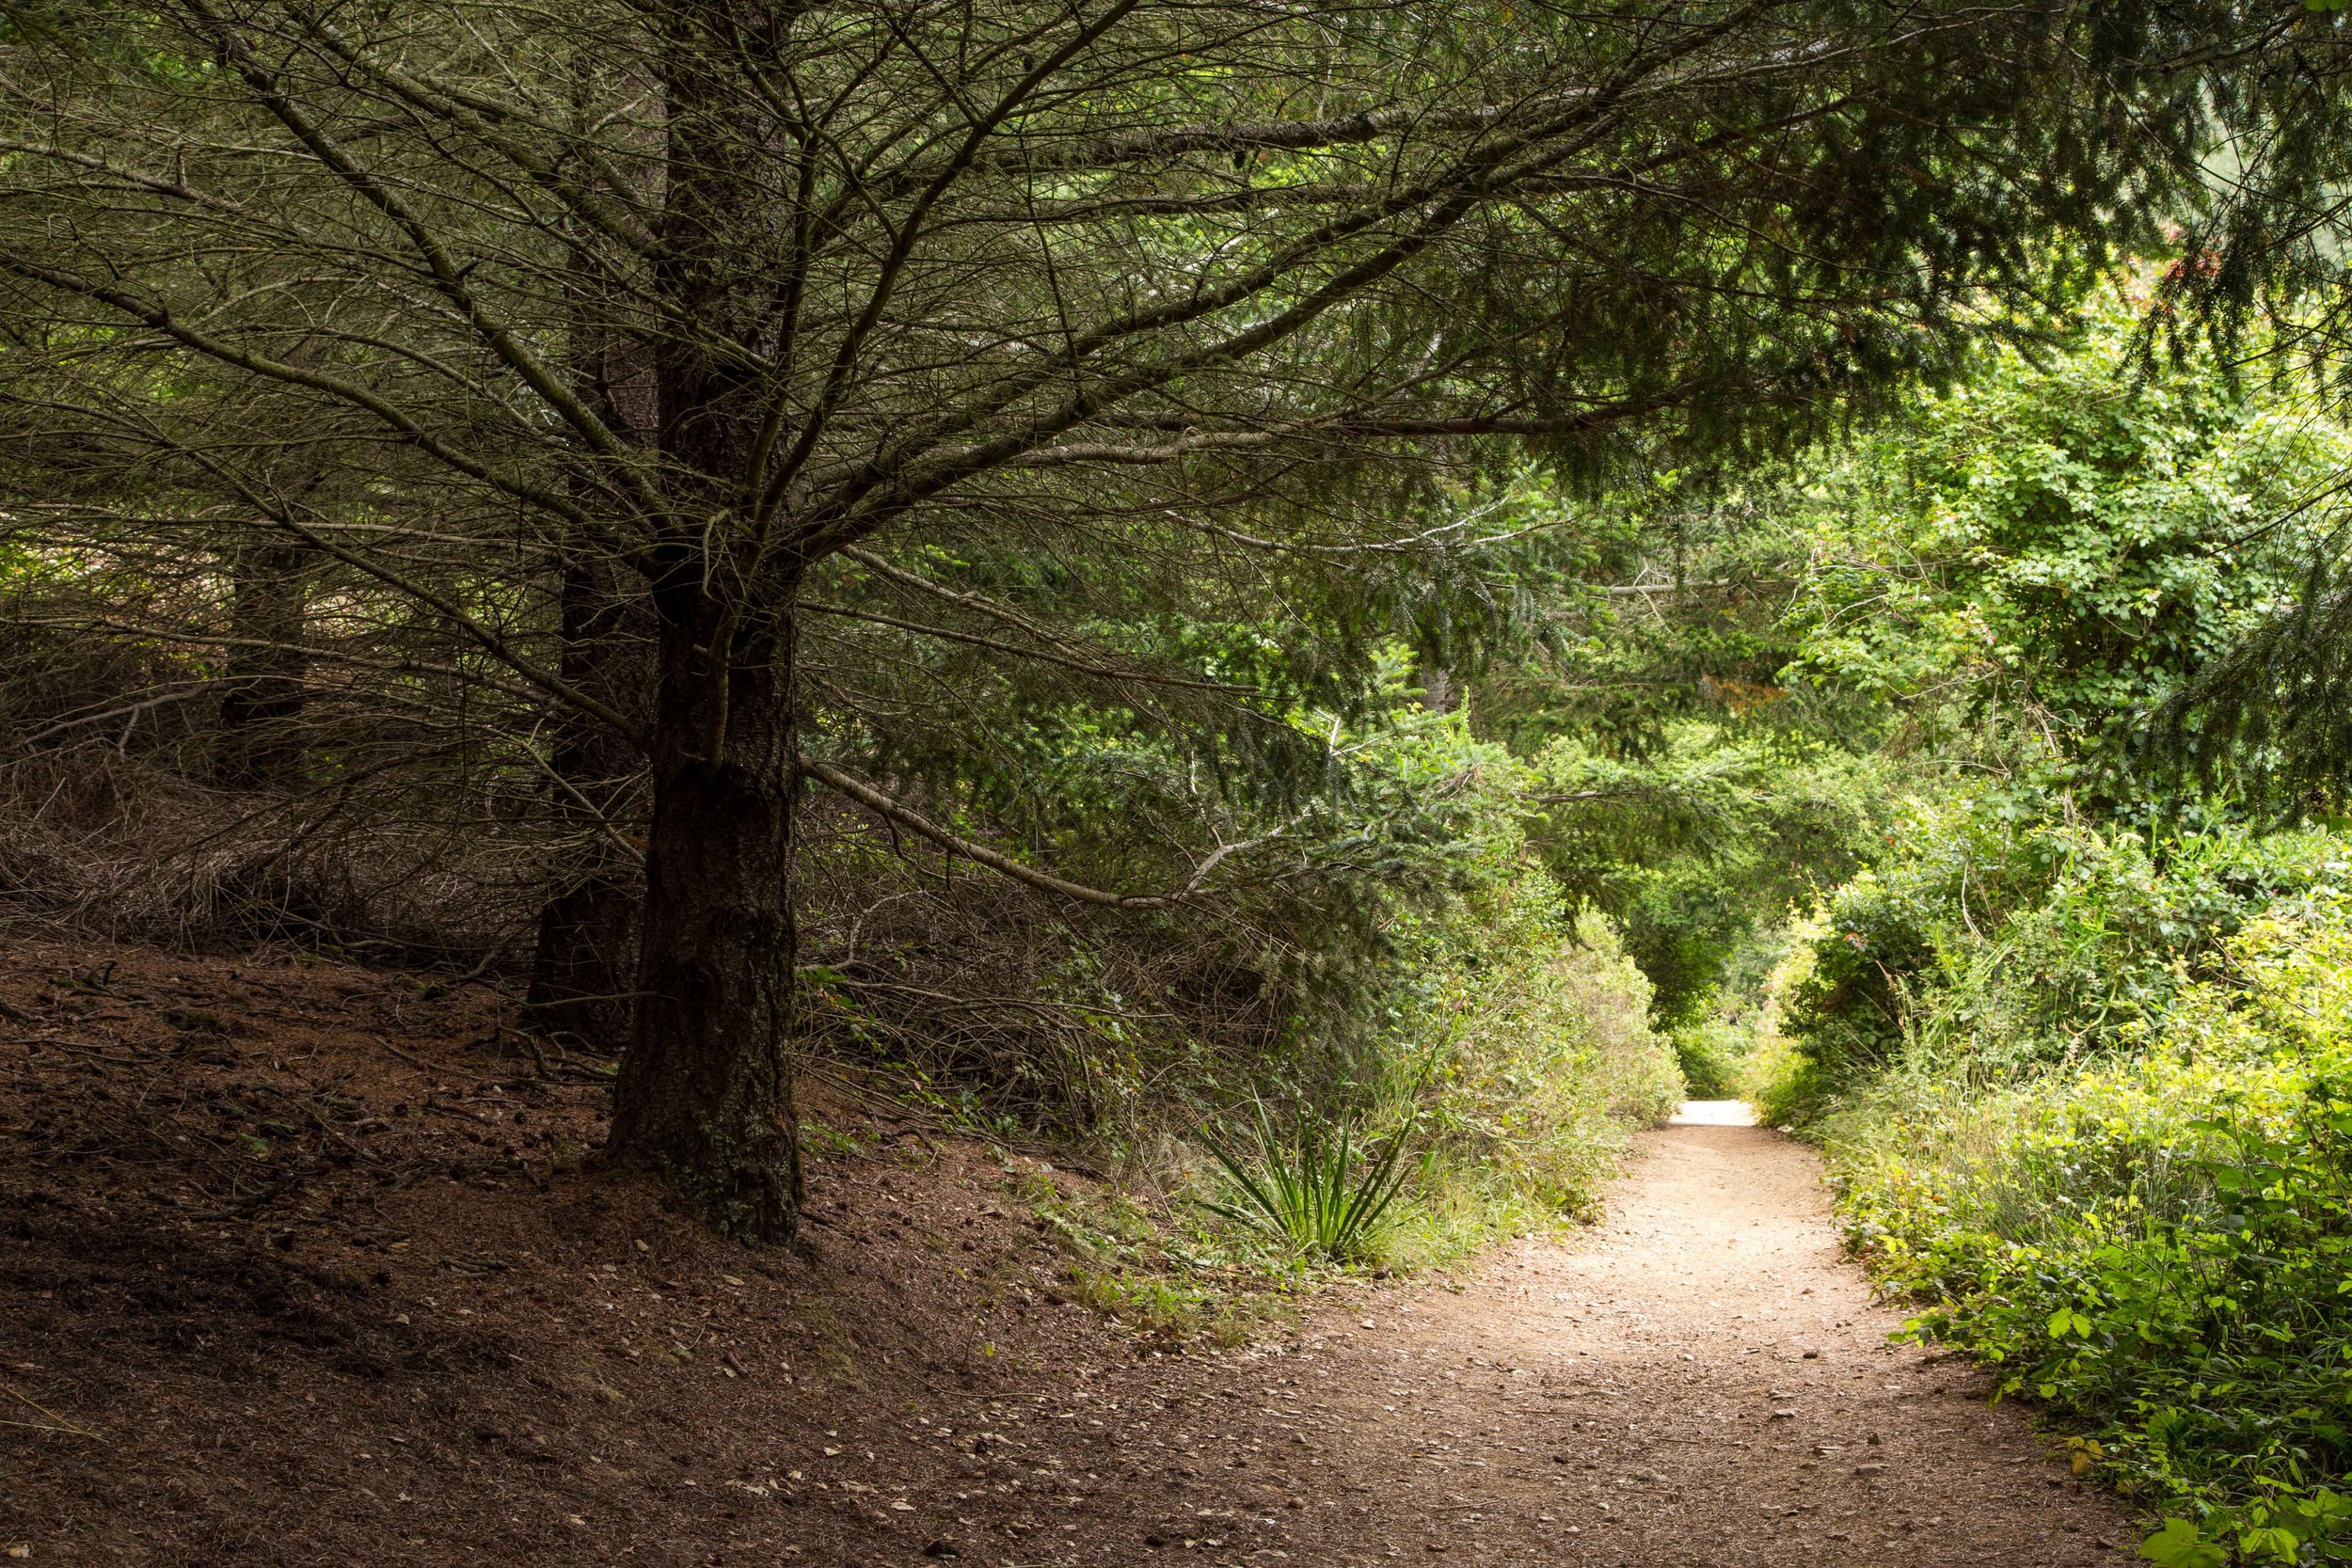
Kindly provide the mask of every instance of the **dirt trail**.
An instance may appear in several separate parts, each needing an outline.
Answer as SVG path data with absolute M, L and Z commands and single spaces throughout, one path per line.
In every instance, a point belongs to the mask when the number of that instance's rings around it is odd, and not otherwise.
M 1770 1132 L 1740 1125 L 1677 1125 L 1648 1136 L 1643 1158 L 1612 1192 L 1608 1224 L 1565 1244 L 1526 1243 L 1493 1260 L 1458 1292 L 1414 1291 L 1312 1317 L 1296 1350 L 1264 1367 L 1251 1415 L 1159 1436 L 1211 1462 L 1231 1453 L 1225 1482 L 1195 1481 L 1181 1464 L 1167 1479 L 1191 1490 L 1158 1535 L 1218 1560 L 1357 1562 L 1443 1553 L 1449 1561 L 1656 1565 L 2066 1565 L 2118 1561 L 2133 1535 L 2110 1499 L 2075 1481 L 2013 1407 L 1987 1407 L 1979 1373 L 1885 1341 L 1900 1314 L 1871 1304 L 1863 1275 L 1839 1257 L 1813 1153 Z M 1115 1525 L 1089 1550 L 1055 1561 L 1135 1560 Z
M 1979 1373 L 1884 1341 L 1897 1321 L 1838 1254 L 1812 1153 L 1753 1126 L 1682 1125 L 1649 1133 L 1597 1229 L 1502 1250 L 1459 1283 L 1352 1285 L 1323 1293 L 1283 1340 L 1220 1353 L 1123 1331 L 1071 1299 L 1068 1252 L 1024 1195 L 1078 1178 L 975 1144 L 884 1132 L 812 1162 L 808 1240 L 793 1251 L 744 1252 L 681 1220 L 644 1184 L 589 1175 L 562 1156 L 602 1136 L 599 1085 L 548 1080 L 501 1049 L 501 998 L 342 966 L 21 942 L 0 964 L 0 1560 L 151 1568 L 416 1565 L 908 1568 L 948 1560 L 997 1568 L 1332 1568 L 1413 1560 L 1610 1568 L 2051 1568 L 2118 1560 L 2133 1533 L 2106 1497 L 2073 1480 L 2013 1407 L 1987 1408 Z

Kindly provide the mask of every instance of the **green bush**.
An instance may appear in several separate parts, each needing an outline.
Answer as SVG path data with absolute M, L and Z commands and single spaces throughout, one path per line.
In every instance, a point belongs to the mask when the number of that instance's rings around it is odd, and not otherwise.
M 2352 900 L 2333 889 L 2281 902 L 2210 949 L 2212 978 L 2192 977 L 2184 958 L 2169 991 L 2116 1030 L 2119 1053 L 1977 1090 L 1918 1050 L 1825 1129 L 1851 1244 L 1893 1285 L 1927 1304 L 1913 1329 L 1999 1366 L 2004 1390 L 2041 1399 L 2083 1432 L 2077 1446 L 2134 1497 L 2183 1523 L 2150 1543 L 2157 1560 L 2195 1561 L 2197 1545 L 2246 1561 L 2352 1562 L 2352 1535 L 2332 1488 L 2352 1464 Z
M 1708 1019 L 1676 1029 L 1671 1037 L 1688 1095 L 1692 1099 L 1714 1100 L 1736 1098 L 1749 1039 L 1739 1025 L 1722 1019 Z
M 1605 919 L 1590 911 L 1571 921 L 1549 877 L 1530 865 L 1466 893 L 1461 907 L 1404 931 L 1411 983 L 1397 991 L 1376 1123 L 1408 1120 L 1423 1164 L 1394 1220 L 1386 1257 L 1409 1265 L 1457 1258 L 1495 1238 L 1565 1216 L 1593 1213 L 1601 1183 L 1618 1169 L 1630 1128 L 1662 1121 L 1687 1092 L 1670 1042 L 1648 1024 L 1649 985 Z
M 1918 989 L 1931 975 L 1936 962 L 1934 911 L 1923 911 L 1921 899 L 1867 871 L 1838 891 L 1828 911 L 1825 929 L 1813 940 L 1809 966 L 1789 990 L 1784 1009 L 1786 1027 L 1812 1061 L 1816 1082 L 1824 1090 L 1851 1083 L 1890 1060 L 1905 1039 Z
M 1895 854 L 1836 891 L 1784 967 L 1779 1023 L 1793 1050 L 1778 1058 L 1781 1077 L 1761 1091 L 1779 1124 L 1802 1126 L 1822 1119 L 1914 1046 L 1969 1081 L 1983 1084 L 2131 1047 L 2184 983 L 2214 976 L 2226 940 L 2276 901 L 2346 878 L 2347 847 L 2324 832 L 2260 833 L 2226 825 L 2151 842 L 2130 827 L 2103 829 L 2028 815 L 2016 795 L 1999 793 L 1933 807 L 1914 803 Z

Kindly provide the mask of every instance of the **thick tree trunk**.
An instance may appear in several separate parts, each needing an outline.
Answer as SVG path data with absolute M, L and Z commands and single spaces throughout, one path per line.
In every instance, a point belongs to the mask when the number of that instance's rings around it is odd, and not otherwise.
M 718 1229 L 745 1239 L 788 1240 L 798 1222 L 801 1182 L 788 1058 L 795 944 L 787 883 L 795 787 L 793 651 L 798 570 L 770 552 L 742 510 L 769 406 L 748 393 L 739 366 L 714 344 L 760 344 L 775 311 L 771 277 L 745 263 L 774 232 L 772 198 L 759 176 L 780 134 L 759 94 L 745 91 L 739 67 L 779 35 L 770 0 L 682 0 L 664 10 L 667 161 L 662 254 L 653 270 L 675 321 L 695 324 L 696 333 L 665 332 L 653 352 L 659 436 L 675 512 L 661 521 L 652 600 L 659 624 L 655 710 L 649 732 L 652 793 L 636 1014 L 617 1088 L 607 1162 L 657 1170 Z
M 301 783 L 304 752 L 298 727 L 306 702 L 307 654 L 302 646 L 307 615 L 306 555 L 300 546 L 259 542 L 239 551 L 231 562 L 231 646 L 226 657 L 215 754 L 215 776 L 222 784 L 237 789 L 290 791 Z
M 744 1239 L 787 1241 L 797 1227 L 802 1187 L 788 1062 L 794 941 L 788 884 L 794 788 L 790 622 L 744 629 L 690 570 L 677 572 L 655 593 L 660 615 L 659 684 L 652 735 L 653 794 L 635 1026 L 619 1075 L 607 1163 L 658 1171 L 717 1229 Z
M 640 898 L 640 867 L 625 844 L 616 841 L 617 816 L 640 761 L 628 740 L 599 720 L 566 709 L 559 711 L 549 765 L 558 779 L 550 801 L 557 823 L 568 828 L 572 846 L 557 866 L 539 918 L 525 1018 L 541 1034 L 607 1054 L 620 1054 L 628 1042 L 635 980 Z M 642 642 L 628 635 L 630 617 L 615 563 L 582 553 L 564 562 L 561 589 L 562 675 L 567 684 L 631 715 L 643 711 L 647 658 Z

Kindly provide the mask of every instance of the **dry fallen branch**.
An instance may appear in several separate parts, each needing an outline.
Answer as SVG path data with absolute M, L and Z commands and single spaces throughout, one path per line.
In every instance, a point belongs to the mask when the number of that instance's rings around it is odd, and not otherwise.
M 7 1393 L 45 1418 L 45 1423 L 0 1419 L 0 1425 L 4 1425 L 69 1435 L 103 1443 L 108 1441 L 96 1431 L 74 1425 L 26 1396 L 10 1385 L 0 1384 L 0 1392 Z

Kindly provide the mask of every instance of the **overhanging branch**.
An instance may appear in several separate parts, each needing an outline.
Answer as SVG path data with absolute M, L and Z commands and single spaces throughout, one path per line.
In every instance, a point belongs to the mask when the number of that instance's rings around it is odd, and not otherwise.
M 1149 894 L 1123 894 L 1078 883 L 1038 869 L 946 829 L 900 803 L 882 790 L 841 770 L 802 755 L 796 763 L 802 772 L 899 826 L 956 855 L 1034 888 L 1098 907 L 1133 911 L 1165 909 L 1193 902 L 1205 895 L 1204 882 L 1216 866 L 1232 854 L 1282 835 L 1271 834 L 1222 847 L 1204 858 L 1183 885 L 1170 891 Z

